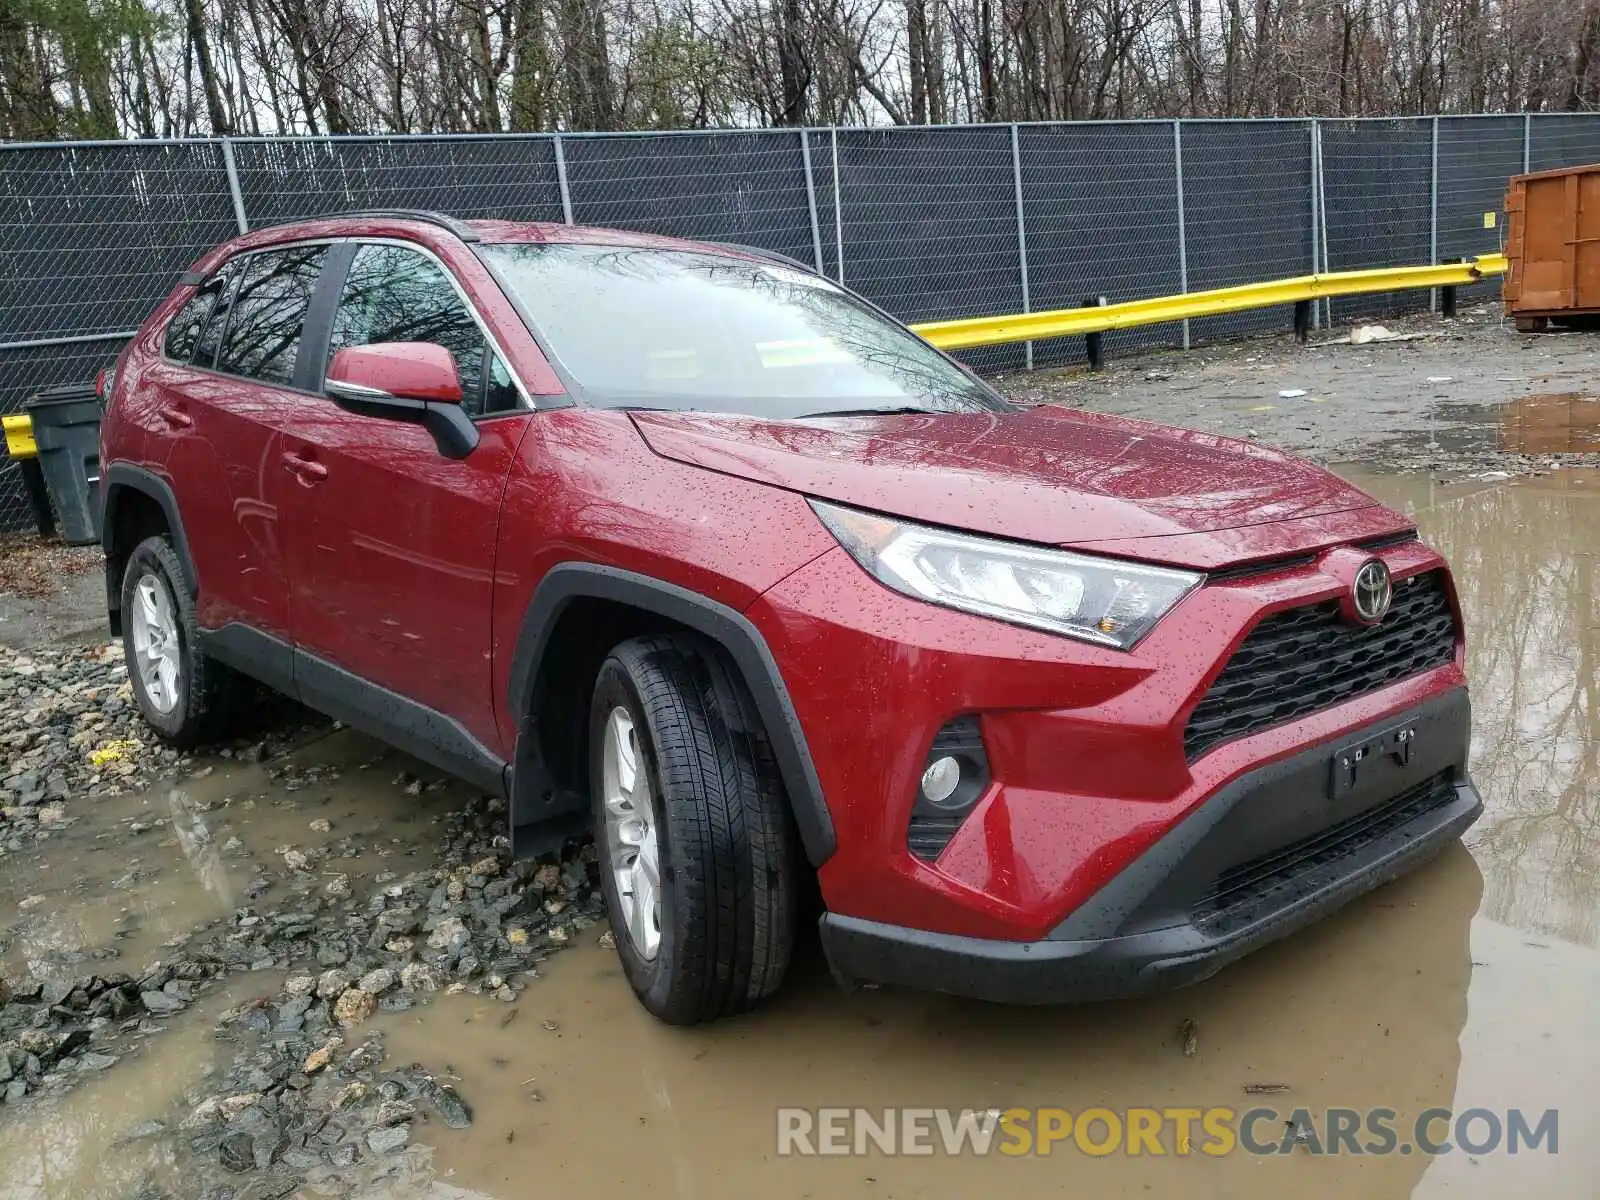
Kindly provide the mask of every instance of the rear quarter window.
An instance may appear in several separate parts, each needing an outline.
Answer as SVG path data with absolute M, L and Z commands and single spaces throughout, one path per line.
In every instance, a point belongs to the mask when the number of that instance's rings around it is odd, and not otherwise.
M 190 362 L 200 340 L 200 336 L 230 273 L 226 264 L 200 284 L 189 300 L 171 320 L 167 328 L 164 347 L 166 357 L 179 362 Z

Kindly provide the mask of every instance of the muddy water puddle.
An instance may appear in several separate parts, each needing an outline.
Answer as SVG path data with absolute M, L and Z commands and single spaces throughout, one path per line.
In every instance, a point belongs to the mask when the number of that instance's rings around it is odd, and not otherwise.
M 1587 456 L 1573 461 L 1591 465 L 1600 452 L 1600 395 L 1578 392 L 1529 394 L 1498 405 L 1439 403 L 1429 411 L 1425 427 L 1378 448 L 1380 457 L 1404 462 L 1414 454 L 1433 460 L 1436 468 L 1448 470 L 1456 465 L 1495 467 L 1494 455 L 1511 454 L 1539 458 L 1550 456 Z
M 319 737 L 282 758 L 263 764 L 213 759 L 190 777 L 156 783 L 149 790 L 95 801 L 93 809 L 78 807 L 76 820 L 10 860 L 0 883 L 0 974 L 30 973 L 40 979 L 71 976 L 87 963 L 121 960 L 121 969 L 134 970 L 159 953 L 163 945 L 256 900 L 270 901 L 281 884 L 282 850 L 328 851 L 316 865 L 320 878 L 371 876 L 390 860 L 404 864 L 455 790 L 415 781 L 415 799 L 396 788 L 396 773 L 416 764 L 355 732 L 340 730 Z
M 1436 485 L 1422 475 L 1356 478 L 1383 500 L 1411 513 L 1453 563 L 1468 625 L 1475 702 L 1473 768 L 1488 810 L 1463 846 L 1287 942 L 1270 947 L 1192 989 L 1121 1005 L 1015 1010 L 886 989 L 841 994 L 808 944 L 776 1001 L 741 1019 L 687 1031 L 659 1026 L 636 1005 L 612 953 L 588 930 L 512 1005 L 480 996 L 442 996 L 424 1008 L 375 1016 L 393 1063 L 421 1062 L 452 1077 L 477 1114 L 465 1131 L 424 1124 L 415 1137 L 432 1150 L 432 1198 L 653 1195 L 710 1200 L 803 1197 L 1087 1196 L 1593 1196 L 1600 1173 L 1600 1019 L 1600 580 L 1600 472 L 1567 471 L 1517 482 Z M 371 877 L 417 855 L 455 791 L 397 788 L 406 760 L 341 731 L 270 764 L 220 763 L 178 788 L 111 800 L 15 861 L 0 885 L 0 927 L 13 930 L 5 970 L 116 949 L 129 964 L 159 953 L 163 941 L 234 910 L 284 846 L 335 848 L 317 870 Z M 1559 1154 L 1329 1155 L 1086 1154 L 1067 1143 L 1046 1156 L 779 1156 L 779 1108 L 1111 1108 L 1391 1108 L 1402 1130 L 1427 1108 L 1559 1110 Z M 217 1053 L 207 1014 L 190 1011 L 134 1058 L 59 1099 L 0 1117 L 0 1196 L 46 1200 L 121 1194 L 171 1163 L 169 1141 L 116 1142 L 143 1119 L 165 1118 Z M 45 898 L 27 913 L 14 906 L 30 894 Z
M 202 1001 L 136 1055 L 99 1074 L 65 1095 L 43 1097 L 0 1121 L 0 1195 L 7 1200 L 124 1200 L 143 1184 L 158 1181 L 184 1194 L 172 1142 L 162 1136 L 158 1123 L 169 1117 L 183 1092 L 204 1077 L 220 1055 L 211 1030 L 216 1017 L 230 1005 L 277 986 L 277 979 L 263 974 L 237 980 Z
M 1600 1126 L 1591 1101 L 1600 1083 L 1600 761 L 1600 596 L 1594 577 L 1600 525 L 1600 472 L 1569 472 L 1513 484 L 1442 487 L 1392 476 L 1358 481 L 1411 513 L 1454 563 L 1469 626 L 1476 708 L 1474 768 L 1488 811 L 1464 846 L 1290 941 L 1269 948 L 1193 989 L 1129 1004 L 1019 1011 L 895 991 L 839 994 L 812 950 L 775 1003 L 741 1020 L 695 1030 L 664 1029 L 637 1009 L 611 952 L 587 943 L 550 963 L 509 1024 L 501 1006 L 454 997 L 390 1025 L 394 1054 L 447 1060 L 481 1115 L 471 1130 L 433 1136 L 439 1179 L 499 1198 L 528 1195 L 528 1185 L 586 1195 L 956 1197 L 1003 1187 L 1013 1196 L 1424 1196 L 1498 1196 L 1531 1188 L 1546 1196 L 1591 1197 L 1600 1174 Z M 1390 1108 L 1403 1130 L 1426 1108 L 1559 1110 L 1560 1153 L 1351 1156 L 1086 1156 L 1070 1146 L 1047 1157 L 778 1157 L 779 1107 L 951 1108 L 1260 1106 Z M 1252 1097 L 1245 1085 L 1286 1084 L 1284 1092 Z M 1181 1030 L 1193 1029 L 1196 1053 L 1185 1055 Z
M 1290 1186 L 1312 1195 L 1406 1195 L 1422 1165 L 1403 1158 L 1357 1160 L 1308 1174 L 1306 1159 L 1088 1158 L 1067 1146 L 1046 1157 L 778 1157 L 779 1107 L 965 1108 L 1251 1106 L 1244 1084 L 1288 1084 L 1272 1102 L 1393 1106 L 1406 1112 L 1451 1103 L 1471 972 L 1468 931 L 1481 883 L 1469 854 L 1457 849 L 1411 880 L 1189 992 L 1128 1004 L 1046 1009 L 1007 1009 L 935 996 L 886 991 L 840 994 L 814 957 L 803 960 L 777 1002 L 741 1020 L 689 1031 L 664 1028 L 638 1010 L 610 952 L 589 944 L 547 964 L 545 981 L 524 999 L 527 1015 L 505 1026 L 494 1008 L 449 1000 L 391 1031 L 389 1045 L 395 1055 L 446 1054 L 481 1115 L 471 1131 L 437 1135 L 434 1162 L 443 1179 L 500 1197 L 525 1195 L 521 1181 L 536 1170 L 541 1186 L 585 1195 L 656 1194 L 689 1197 L 968 1196 L 1002 1186 L 1013 1196 L 1173 1194 L 1198 1188 L 1205 1194 L 1282 1195 Z M 1184 1022 L 1194 1022 L 1195 1054 L 1185 1055 Z

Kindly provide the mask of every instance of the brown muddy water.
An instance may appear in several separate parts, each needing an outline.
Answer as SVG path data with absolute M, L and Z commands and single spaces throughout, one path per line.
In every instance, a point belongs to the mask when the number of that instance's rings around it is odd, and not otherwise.
M 1466 841 L 1424 869 L 1192 989 L 1132 1003 L 1022 1011 L 896 991 L 837 992 L 812 946 L 806 948 L 777 1001 L 748 1017 L 701 1029 L 669 1030 L 644 1015 L 594 932 L 546 964 L 509 1019 L 506 1004 L 462 995 L 376 1019 L 393 1059 L 443 1067 L 478 1114 L 466 1131 L 430 1127 L 418 1136 L 432 1147 L 432 1197 L 669 1196 L 678 1200 L 816 1197 L 1090 1196 L 1596 1196 L 1600 1172 L 1600 750 L 1600 472 L 1568 471 L 1518 482 L 1437 486 L 1420 477 L 1356 477 L 1383 500 L 1410 512 L 1453 563 L 1468 621 L 1475 708 L 1474 769 L 1488 812 Z M 287 782 L 258 767 L 221 763 L 171 801 L 164 790 L 107 801 L 0 880 L 0 924 L 16 931 L 2 969 L 66 970 L 112 945 L 132 964 L 160 954 L 163 941 L 231 911 L 281 844 L 307 844 L 309 819 L 329 818 L 327 871 L 359 876 L 430 853 L 432 824 L 459 797 L 448 787 L 409 797 L 389 785 L 401 759 L 346 731 L 297 750 Z M 1425 1108 L 1559 1110 L 1559 1153 L 1350 1156 L 1087 1156 L 1066 1144 L 1047 1157 L 778 1157 L 777 1108 L 859 1106 L 870 1108 L 1171 1107 L 1393 1108 L 1402 1131 Z M 0 1113 L 0 1196 L 42 1200 L 119 1197 L 170 1159 L 161 1139 L 118 1140 L 150 1118 L 171 1119 L 175 1097 L 218 1061 L 206 1013 L 189 1011 L 137 1056 L 57 1100 Z M 337 858 L 341 830 L 383 828 L 390 839 Z M 249 975 L 206 1001 L 216 1010 L 277 982 Z M 1249 1096 L 1245 1085 L 1286 1084 L 1281 1094 Z

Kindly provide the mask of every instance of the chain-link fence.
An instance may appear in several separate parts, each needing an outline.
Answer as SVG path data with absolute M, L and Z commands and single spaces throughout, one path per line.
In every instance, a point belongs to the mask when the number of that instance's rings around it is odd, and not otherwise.
M 1600 114 L 1362 120 L 1141 121 L 912 128 L 204 140 L 0 146 L 0 413 L 14 412 L 40 387 L 89 379 L 200 253 L 241 229 L 355 208 L 433 208 L 469 217 L 580 222 L 760 246 L 815 264 L 905 321 L 1055 308 L 1170 294 L 1326 270 L 1440 261 L 1497 249 L 1507 175 L 1600 159 Z M 1288 311 L 1266 310 L 1108 334 L 1108 350 L 1210 341 L 1290 325 Z M 1078 361 L 1082 340 L 1061 340 L 963 355 L 986 371 Z M 1425 291 L 1338 299 L 1318 319 L 1346 321 L 1427 306 Z M 24 525 L 29 511 L 13 468 L 0 466 L 0 529 Z

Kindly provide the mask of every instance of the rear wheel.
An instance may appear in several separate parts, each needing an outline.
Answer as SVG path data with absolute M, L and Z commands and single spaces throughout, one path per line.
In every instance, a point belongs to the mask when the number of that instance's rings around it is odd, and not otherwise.
M 185 749 L 225 733 L 246 682 L 224 665 L 208 658 L 199 648 L 195 610 L 181 562 L 164 536 L 152 536 L 139 543 L 128 557 L 122 581 L 121 600 L 124 652 L 135 701 L 144 719 L 164 740 Z
M 589 728 L 590 781 L 603 890 L 621 961 L 630 983 L 648 1011 L 671 1024 L 689 1024 L 738 1013 L 776 990 L 787 968 L 793 943 L 799 870 L 795 835 L 772 754 L 745 686 L 715 646 L 685 634 L 633 639 L 618 646 L 601 666 L 592 699 Z

